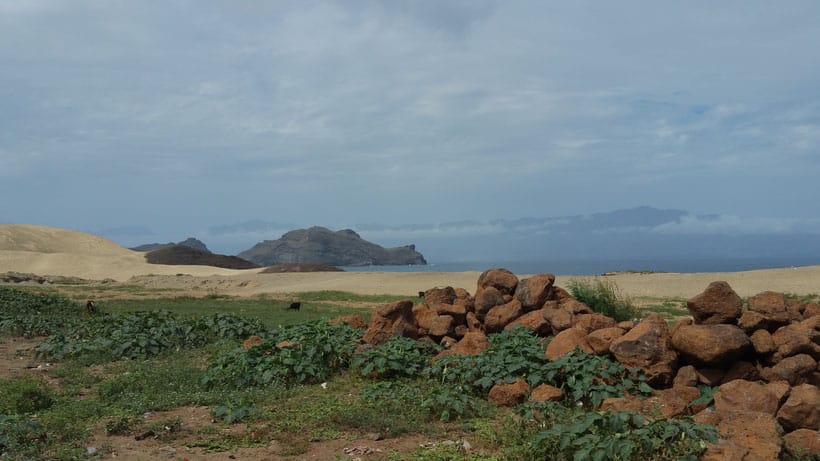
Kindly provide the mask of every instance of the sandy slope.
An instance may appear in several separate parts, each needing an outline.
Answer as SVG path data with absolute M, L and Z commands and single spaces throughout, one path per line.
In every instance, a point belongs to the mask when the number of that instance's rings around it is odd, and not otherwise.
M 291 292 L 321 290 L 341 290 L 367 294 L 402 294 L 410 296 L 434 286 L 462 287 L 474 293 L 479 272 L 425 272 L 421 273 L 347 272 L 258 274 L 258 269 L 234 270 L 203 266 L 171 266 L 147 264 L 143 253 L 131 251 L 105 239 L 75 231 L 28 225 L 0 225 L 0 273 L 11 271 L 50 275 L 75 276 L 88 279 L 112 279 L 154 287 L 184 288 L 193 291 L 216 291 L 220 293 L 245 296 L 270 292 Z M 820 266 L 807 267 L 727 273 L 662 274 L 623 274 L 607 277 L 616 282 L 623 292 L 632 296 L 675 297 L 688 298 L 702 291 L 711 281 L 726 280 L 743 297 L 767 290 L 801 294 L 820 293 Z M 564 287 L 572 276 L 558 276 L 557 284 Z

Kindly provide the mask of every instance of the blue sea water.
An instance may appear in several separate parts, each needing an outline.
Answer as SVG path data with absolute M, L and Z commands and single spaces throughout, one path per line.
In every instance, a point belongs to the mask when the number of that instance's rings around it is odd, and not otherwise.
M 565 260 L 543 261 L 484 261 L 462 262 L 433 262 L 427 265 L 381 266 L 342 266 L 345 271 L 378 272 L 448 272 L 481 271 L 491 268 L 505 268 L 517 274 L 553 273 L 559 275 L 597 275 L 612 271 L 646 271 L 687 273 L 700 272 L 730 272 L 761 269 L 784 268 L 815 265 L 820 265 L 820 258 L 791 257 L 787 258 L 704 259 L 658 260 L 641 259 L 629 260 Z

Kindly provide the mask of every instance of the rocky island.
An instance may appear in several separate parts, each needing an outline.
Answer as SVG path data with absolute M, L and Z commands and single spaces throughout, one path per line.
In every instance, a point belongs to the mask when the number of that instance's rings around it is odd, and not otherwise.
M 263 266 L 287 263 L 319 263 L 337 266 L 399 265 L 426 265 L 427 263 L 422 254 L 416 251 L 414 244 L 392 248 L 386 248 L 362 239 L 355 231 L 348 229 L 336 231 L 317 226 L 306 229 L 301 229 L 288 232 L 277 240 L 266 240 L 239 254 L 239 257 Z

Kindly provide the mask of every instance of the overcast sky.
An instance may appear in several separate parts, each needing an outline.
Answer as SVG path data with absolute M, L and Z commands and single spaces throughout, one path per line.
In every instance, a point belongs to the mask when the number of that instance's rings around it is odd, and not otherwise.
M 257 221 L 340 228 L 366 223 L 395 224 L 574 215 L 642 205 L 771 220 L 817 220 L 820 207 L 820 1 L 792 1 L 458 1 L 168 1 L 0 0 L 0 222 L 40 224 L 98 232 L 151 241 L 179 240 L 221 226 Z

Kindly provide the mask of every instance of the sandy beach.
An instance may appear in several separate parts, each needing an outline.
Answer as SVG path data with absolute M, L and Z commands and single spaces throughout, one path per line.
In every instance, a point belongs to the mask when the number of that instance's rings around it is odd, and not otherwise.
M 423 290 L 438 286 L 462 287 L 474 293 L 480 272 L 333 272 L 258 274 L 259 269 L 235 270 L 203 266 L 174 266 L 145 263 L 144 254 L 127 249 L 105 239 L 76 231 L 29 225 L 0 225 L 0 274 L 11 271 L 41 275 L 78 277 L 91 280 L 113 279 L 118 282 L 142 285 L 153 288 L 174 288 L 194 292 L 246 296 L 268 293 L 296 292 L 320 290 L 339 290 L 365 294 L 395 294 L 412 296 Z M 701 292 L 711 281 L 726 280 L 740 296 L 748 296 L 767 290 L 803 295 L 820 293 L 820 266 L 723 273 L 624 273 L 605 277 L 615 282 L 624 294 L 635 297 L 688 298 Z M 570 279 L 581 277 L 570 274 L 557 274 L 556 284 L 564 287 Z M 523 278 L 529 274 L 516 274 Z

